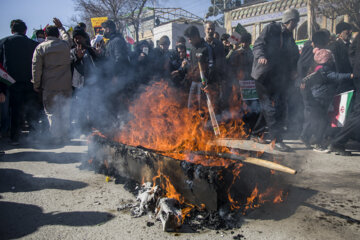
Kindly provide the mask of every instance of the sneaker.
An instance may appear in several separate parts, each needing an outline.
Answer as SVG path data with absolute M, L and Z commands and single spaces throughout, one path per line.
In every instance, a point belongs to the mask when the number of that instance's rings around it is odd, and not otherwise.
M 350 156 L 353 154 L 349 151 L 347 151 L 346 152 L 345 147 L 336 146 L 332 145 L 330 145 L 330 151 L 335 153 L 335 155 L 346 156 Z
M 303 139 L 305 138 L 300 137 L 301 142 L 305 145 L 306 149 L 313 149 L 313 148 L 308 140 Z
M 262 144 L 267 144 L 266 140 L 260 137 L 256 136 L 251 136 L 251 140 L 254 142 Z
M 277 142 L 276 144 L 275 142 L 274 149 L 275 150 L 283 152 L 290 152 L 291 150 L 291 148 L 282 142 Z
M 314 146 L 313 151 L 321 153 L 329 153 L 330 151 L 330 150 L 324 147 L 319 145 L 315 145 L 315 148 Z

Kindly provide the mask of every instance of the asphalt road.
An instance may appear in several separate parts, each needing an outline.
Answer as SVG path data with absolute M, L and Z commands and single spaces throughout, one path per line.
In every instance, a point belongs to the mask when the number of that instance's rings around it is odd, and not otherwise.
M 297 141 L 287 141 L 296 151 L 284 155 L 280 163 L 298 169 L 298 175 L 284 175 L 284 181 L 289 182 L 289 194 L 284 203 L 259 208 L 243 218 L 240 228 L 230 230 L 190 232 L 184 228 L 178 233 L 166 233 L 162 231 L 161 223 L 148 216 L 133 219 L 127 211 L 116 211 L 119 204 L 135 201 L 134 196 L 125 190 L 123 185 L 105 181 L 105 176 L 79 168 L 81 162 L 88 159 L 86 142 L 74 141 L 66 147 L 53 149 L 23 144 L 16 148 L 10 146 L 1 141 L 0 149 L 5 150 L 6 154 L 0 157 L 0 239 L 139 239 L 234 239 L 237 235 L 241 239 L 360 239 L 360 155 L 358 151 L 353 157 L 344 157 L 304 150 L 304 146 Z M 245 141 L 232 141 L 232 144 L 261 148 L 265 151 L 271 151 L 263 146 L 254 146 L 254 143 Z M 155 223 L 148 227 L 148 222 Z

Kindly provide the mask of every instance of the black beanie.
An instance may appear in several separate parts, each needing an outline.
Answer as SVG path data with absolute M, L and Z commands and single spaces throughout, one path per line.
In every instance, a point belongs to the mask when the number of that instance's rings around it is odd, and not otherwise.
M 79 26 L 76 26 L 73 31 L 73 39 L 74 37 L 79 35 L 85 37 L 83 38 L 88 38 L 88 37 L 87 33 L 83 30 L 84 29 Z
M 336 25 L 336 34 L 339 34 L 345 30 L 351 30 L 352 28 L 351 24 L 344 22 L 340 22 L 340 23 Z

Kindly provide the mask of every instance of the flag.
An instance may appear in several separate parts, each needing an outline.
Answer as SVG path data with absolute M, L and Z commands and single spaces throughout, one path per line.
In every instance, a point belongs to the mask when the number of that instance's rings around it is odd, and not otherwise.
M 6 71 L 0 63 L 0 82 L 2 82 L 7 85 L 9 86 L 14 83 L 16 82 Z
M 348 113 L 351 100 L 353 96 L 354 90 L 346 92 L 336 95 L 333 100 L 333 108 L 331 112 L 330 110 L 331 122 L 331 127 L 343 127 L 345 123 L 346 117 Z
M 130 30 L 128 27 L 128 25 L 126 25 L 125 32 L 125 38 L 127 42 L 131 45 L 134 45 L 135 42 Z

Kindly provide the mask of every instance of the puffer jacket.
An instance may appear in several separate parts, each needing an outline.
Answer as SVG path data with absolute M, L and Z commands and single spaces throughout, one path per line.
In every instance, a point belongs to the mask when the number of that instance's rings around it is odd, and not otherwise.
M 351 81 L 351 73 L 339 73 L 334 71 L 334 68 L 329 65 L 325 64 L 326 65 L 319 65 L 318 70 L 310 74 L 303 79 L 301 83 L 305 83 L 305 86 L 310 89 L 312 94 L 314 98 L 324 103 L 329 103 L 334 96 L 336 92 L 338 85 L 346 81 Z

